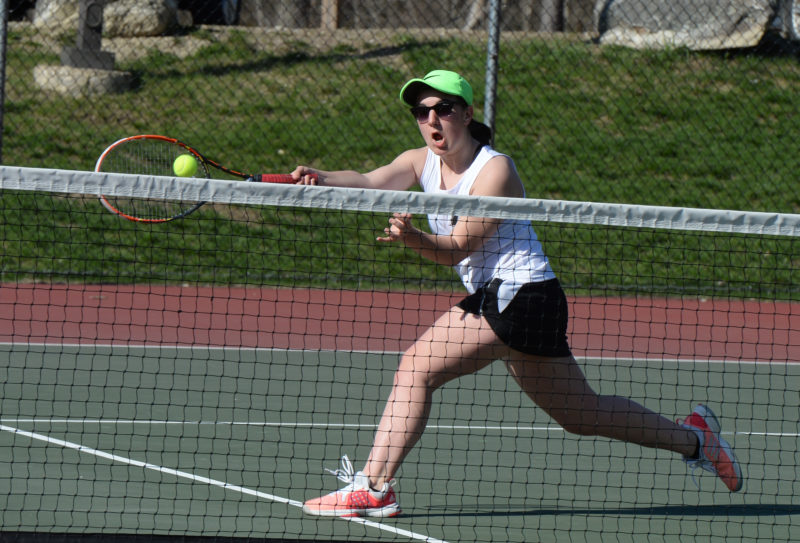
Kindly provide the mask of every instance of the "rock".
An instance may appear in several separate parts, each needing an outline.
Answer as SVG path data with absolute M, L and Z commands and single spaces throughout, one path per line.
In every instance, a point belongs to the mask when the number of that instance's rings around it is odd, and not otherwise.
M 127 72 L 70 67 L 72 66 L 36 65 L 33 70 L 34 80 L 37 85 L 44 90 L 77 98 L 112 93 L 119 93 L 127 90 L 133 85 L 133 75 Z
M 166 34 L 178 25 L 178 5 L 177 0 L 118 0 L 105 5 L 103 26 L 105 35 L 111 37 L 125 36 L 130 37 L 158 36 Z
M 134 37 L 163 35 L 178 26 L 178 0 L 112 0 L 106 1 L 103 11 L 103 32 L 107 37 L 122 36 Z M 38 28 L 51 34 L 59 35 L 73 32 L 77 29 L 80 0 L 38 0 L 33 13 L 33 25 Z
M 641 49 L 675 47 L 686 47 L 693 50 L 711 50 L 757 46 L 775 15 L 771 0 L 647 0 L 606 0 L 601 2 L 598 12 L 598 29 L 600 33 L 600 43 L 620 45 Z
M 33 17 L 32 22 L 35 27 L 45 30 L 51 33 L 61 34 L 69 31 L 73 31 L 77 28 L 79 8 L 79 0 L 38 0 L 33 11 Z

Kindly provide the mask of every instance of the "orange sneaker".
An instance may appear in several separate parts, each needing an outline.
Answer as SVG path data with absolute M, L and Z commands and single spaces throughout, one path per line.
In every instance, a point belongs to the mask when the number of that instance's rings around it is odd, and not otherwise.
M 684 456 L 684 460 L 692 470 L 693 478 L 695 469 L 700 468 L 715 474 L 723 481 L 730 491 L 735 492 L 739 491 L 743 485 L 743 477 L 741 469 L 729 443 L 720 437 L 721 428 L 718 420 L 712 411 L 704 405 L 698 405 L 688 418 L 676 421 L 683 427 L 693 431 L 697 434 L 699 441 L 699 457 L 695 459 Z
M 327 470 L 348 485 L 344 488 L 321 497 L 306 501 L 303 506 L 303 511 L 308 514 L 323 516 L 354 517 L 362 516 L 379 517 L 393 517 L 399 515 L 401 511 L 392 487 L 394 482 L 384 484 L 381 490 L 375 490 L 370 487 L 368 477 L 361 472 L 354 473 L 352 465 L 346 454 L 341 461 L 342 468 L 335 470 Z

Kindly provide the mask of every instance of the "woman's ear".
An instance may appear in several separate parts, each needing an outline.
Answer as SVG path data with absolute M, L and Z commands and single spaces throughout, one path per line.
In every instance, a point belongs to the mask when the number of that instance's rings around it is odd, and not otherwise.
M 474 109 L 472 105 L 470 105 L 465 108 L 465 113 L 464 118 L 466 126 L 467 125 L 472 121 L 474 114 Z

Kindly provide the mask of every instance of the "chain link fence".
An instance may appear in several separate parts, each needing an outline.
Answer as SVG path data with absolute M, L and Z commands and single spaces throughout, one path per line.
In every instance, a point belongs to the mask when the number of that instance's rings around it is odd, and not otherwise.
M 405 81 L 441 67 L 462 73 L 475 89 L 475 117 L 495 127 L 494 146 L 513 157 L 530 198 L 800 213 L 800 49 L 794 0 L 73 0 L 2 1 L 0 153 L 4 165 L 91 171 L 107 145 L 135 134 L 158 134 L 182 140 L 224 166 L 250 173 L 286 173 L 302 163 L 323 169 L 372 170 L 424 141 L 399 92 Z M 81 533 L 94 540 L 93 526 L 172 534 L 357 536 L 362 525 L 317 523 L 307 529 L 280 496 L 305 499 L 318 495 L 322 464 L 374 431 L 371 426 L 350 427 L 351 406 L 364 421 L 380 412 L 381 383 L 391 382 L 398 322 L 418 332 L 434 302 L 421 302 L 420 291 L 451 298 L 458 276 L 374 239 L 388 223 L 374 214 L 321 213 L 210 203 L 190 218 L 161 225 L 132 224 L 106 213 L 91 191 L 77 195 L 10 190 L 1 197 L 0 246 L 5 342 L 22 348 L 19 357 L 7 349 L 3 454 L 8 458 L 5 527 Z M 796 540 L 797 376 L 797 308 L 798 261 L 795 238 L 540 222 L 535 227 L 572 302 L 575 341 L 593 358 L 586 371 L 602 392 L 647 398 L 675 413 L 691 399 L 727 404 L 737 448 L 747 460 L 745 491 L 732 498 L 706 480 L 698 493 L 676 456 L 670 468 L 649 451 L 628 459 L 626 450 L 598 441 L 514 431 L 505 414 L 550 431 L 503 375 L 451 389 L 439 414 L 458 423 L 433 437 L 402 492 L 434 507 L 388 528 L 423 526 L 438 538 L 522 541 L 533 538 L 635 541 L 674 534 L 708 540 Z M 276 493 L 266 515 L 249 494 L 215 503 L 217 488 L 175 482 L 176 469 L 164 467 L 164 485 L 151 488 L 138 457 L 211 475 L 234 472 L 233 480 Z M 355 340 L 340 364 L 314 334 L 337 346 Z M 311 437 L 317 416 L 335 422 L 323 437 Z M 358 362 L 372 345 L 380 345 L 389 357 Z M 463 430 L 461 417 L 492 423 L 479 430 Z M 211 346 L 221 337 L 235 346 L 229 357 Z M 45 426 L 63 416 L 91 426 Z M 51 357 L 44 339 L 70 343 Z M 711 214 L 669 210 L 667 217 L 706 217 Z M 371 293 L 385 306 L 385 315 L 373 317 Z M 241 339 L 265 333 L 267 349 Z M 200 421 L 199 430 L 169 422 L 182 418 Z M 231 412 L 231 431 L 213 421 Z M 35 432 L 11 427 L 15 414 Z M 94 452 L 99 460 L 72 459 L 77 452 Z M 285 429 L 257 422 L 292 419 Z M 194 347 L 173 356 L 173 341 Z M 81 174 L 59 176 L 81 188 Z M 326 299 L 304 298 L 307 285 Z M 104 443 L 118 454 L 110 467 Z M 283 299 L 302 310 L 285 313 Z M 28 435 L 41 442 L 27 453 Z
M 237 169 L 287 172 L 300 163 L 327 169 L 367 170 L 388 162 L 405 149 L 422 145 L 415 123 L 397 97 L 403 82 L 440 67 L 462 72 L 475 88 L 477 119 L 490 115 L 496 131 L 495 146 L 515 159 L 531 197 L 790 212 L 800 210 L 797 186 L 800 70 L 798 44 L 791 35 L 797 8 L 788 0 L 777 7 L 766 1 L 755 11 L 738 11 L 744 2 L 693 2 L 696 12 L 676 2 L 565 0 L 464 0 L 430 1 L 302 0 L 294 2 L 236 1 L 59 1 L 8 1 L 2 141 L 3 164 L 90 170 L 103 149 L 118 138 L 139 133 L 158 133 L 184 140 L 215 159 Z M 497 50 L 492 50 L 492 15 L 497 16 Z

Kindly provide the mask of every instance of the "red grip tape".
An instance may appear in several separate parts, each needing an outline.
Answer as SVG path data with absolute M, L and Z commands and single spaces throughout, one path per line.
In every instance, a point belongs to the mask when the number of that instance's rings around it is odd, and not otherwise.
M 271 183 L 293 184 L 297 182 L 291 175 L 287 174 L 260 174 L 260 182 Z M 312 174 L 313 179 L 318 179 L 318 176 L 316 174 Z

